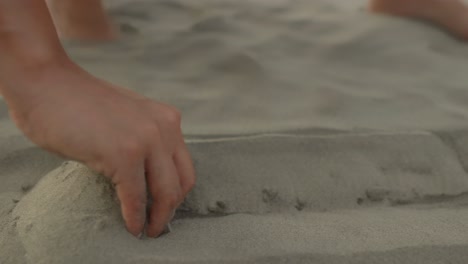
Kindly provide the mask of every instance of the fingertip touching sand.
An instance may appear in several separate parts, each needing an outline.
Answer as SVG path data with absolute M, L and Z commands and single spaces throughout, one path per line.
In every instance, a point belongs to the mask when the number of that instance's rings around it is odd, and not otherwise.
M 430 26 L 412 21 L 362 12 L 363 1 L 344 2 L 340 1 L 172 1 L 141 0 L 117 4 L 110 10 L 115 26 L 122 29 L 119 41 L 93 46 L 64 41 L 69 55 L 89 72 L 153 99 L 169 103 L 181 109 L 186 142 L 193 157 L 198 177 L 197 184 L 178 211 L 172 224 L 173 231 L 156 239 L 137 239 L 126 231 L 112 183 L 80 163 L 67 161 L 40 149 L 25 138 L 9 119 L 5 101 L 0 101 L 0 263 L 341 263 L 430 263 L 465 263 L 468 256 L 468 196 L 468 100 L 466 67 L 468 52 L 465 44 Z

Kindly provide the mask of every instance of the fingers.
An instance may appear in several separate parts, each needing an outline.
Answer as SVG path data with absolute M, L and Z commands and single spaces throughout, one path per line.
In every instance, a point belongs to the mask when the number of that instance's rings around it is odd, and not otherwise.
M 143 231 L 146 218 L 146 187 L 145 180 L 144 163 L 139 166 L 134 168 L 126 168 L 122 169 L 116 173 L 113 178 L 116 185 L 116 191 L 121 204 L 122 215 L 128 231 L 135 236 L 140 236 Z
M 157 237 L 162 233 L 173 216 L 175 211 L 189 191 L 193 188 L 195 181 L 195 175 L 192 160 L 183 139 L 180 127 L 180 113 L 174 109 L 158 107 L 156 123 L 154 127 L 147 126 L 140 131 L 140 142 L 147 142 L 146 155 L 143 166 L 138 168 L 138 175 L 136 179 L 124 175 L 129 175 L 130 171 L 118 178 L 128 180 L 119 182 L 118 192 L 122 202 L 122 210 L 129 232 L 138 236 L 144 228 L 146 217 L 145 212 L 148 211 L 148 222 L 146 231 L 147 237 Z M 153 201 L 150 208 L 146 211 L 146 193 L 148 189 Z M 132 146 L 132 149 L 139 149 Z
M 179 148 L 174 155 L 174 162 L 178 172 L 182 193 L 184 197 L 191 191 L 195 184 L 196 177 L 195 172 L 190 154 L 184 142 L 182 144 Z
M 173 213 L 182 201 L 183 197 L 178 174 L 172 158 L 168 155 L 159 151 L 159 155 L 152 155 L 147 163 L 147 180 L 148 188 L 153 199 L 152 207 L 150 209 L 148 226 L 147 227 L 147 235 L 150 237 L 156 237 L 162 233 L 173 216 Z

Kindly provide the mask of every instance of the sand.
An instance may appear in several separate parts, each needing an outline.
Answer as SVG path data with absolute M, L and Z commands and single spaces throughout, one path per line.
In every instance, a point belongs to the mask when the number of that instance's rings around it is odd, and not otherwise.
M 442 31 L 420 22 L 367 14 L 362 8 L 366 1 L 206 0 L 135 0 L 111 1 L 109 8 L 122 32 L 122 40 L 98 46 L 66 42 L 67 51 L 81 65 L 94 74 L 158 100 L 170 103 L 182 110 L 185 138 L 194 159 L 198 177 L 197 185 L 175 216 L 171 232 L 158 239 L 136 239 L 125 231 L 113 189 L 107 180 L 78 163 L 64 160 L 33 145 L 12 125 L 5 102 L 0 100 L 0 263 L 344 263 L 466 263 L 468 247 L 468 97 L 466 68 L 468 47 Z

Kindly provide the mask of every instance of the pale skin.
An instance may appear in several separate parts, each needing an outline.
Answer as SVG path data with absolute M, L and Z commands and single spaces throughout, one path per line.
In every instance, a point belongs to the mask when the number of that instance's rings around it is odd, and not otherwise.
M 180 113 L 174 107 L 148 99 L 131 91 L 96 78 L 82 69 L 69 59 L 59 42 L 57 34 L 62 38 L 99 41 L 116 39 L 118 35 L 104 9 L 100 0 L 47 0 L 50 13 L 44 1 L 34 0 L 0 0 L 0 90 L 9 108 L 13 120 L 29 139 L 43 148 L 81 162 L 111 179 L 115 184 L 127 230 L 137 237 L 144 231 L 145 220 L 149 219 L 146 234 L 151 237 L 157 237 L 171 219 L 175 210 L 195 184 L 195 174 L 190 156 L 182 137 Z M 376 13 L 420 19 L 431 22 L 444 28 L 458 38 L 468 39 L 468 9 L 460 0 L 371 0 L 369 4 L 369 10 Z M 146 216 L 147 189 L 154 202 Z
M 468 39 L 468 7 L 460 0 L 369 0 L 368 5 L 369 12 L 409 18 L 414 18 L 430 22 L 443 28 L 455 36 L 461 39 Z M 101 0 L 47 0 L 55 20 L 59 34 L 65 38 L 87 40 L 107 40 L 117 38 L 117 33 L 113 27 L 110 19 L 106 14 L 102 5 Z
M 396 16 L 416 19 L 432 23 L 434 25 L 441 27 L 454 36 L 462 40 L 468 40 L 468 8 L 461 0 L 373 0 L 369 2 L 369 10 L 376 13 L 386 14 Z
M 1 92 L 9 108 L 11 116 L 16 124 L 31 141 L 46 149 L 82 163 L 110 178 L 115 185 L 121 204 L 121 209 L 128 231 L 138 237 L 143 231 L 146 219 L 147 189 L 154 202 L 149 210 L 146 234 L 152 238 L 160 235 L 178 207 L 195 183 L 195 176 L 190 155 L 183 140 L 180 124 L 180 114 L 174 107 L 148 99 L 133 92 L 96 78 L 79 67 L 68 58 L 60 44 L 45 2 L 33 0 L 0 0 L 0 70 Z

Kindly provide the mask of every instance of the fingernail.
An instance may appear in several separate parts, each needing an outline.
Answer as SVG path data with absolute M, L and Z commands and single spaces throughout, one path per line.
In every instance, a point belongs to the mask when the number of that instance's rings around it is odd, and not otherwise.
M 165 235 L 171 232 L 172 230 L 172 229 L 169 223 L 168 223 L 165 228 L 158 237 L 164 236 Z

